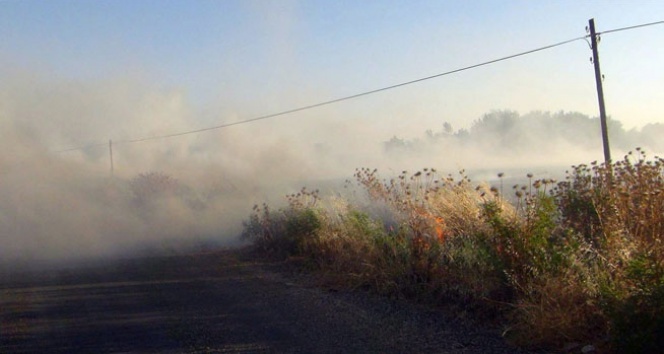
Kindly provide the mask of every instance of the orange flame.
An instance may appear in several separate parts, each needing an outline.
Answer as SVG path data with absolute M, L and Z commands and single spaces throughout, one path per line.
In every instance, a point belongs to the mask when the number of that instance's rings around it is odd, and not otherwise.
M 435 233 L 436 239 L 441 243 L 445 241 L 445 226 L 444 219 L 440 216 L 433 215 L 433 214 L 422 208 L 418 208 L 414 210 L 416 214 L 423 218 L 429 225 Z

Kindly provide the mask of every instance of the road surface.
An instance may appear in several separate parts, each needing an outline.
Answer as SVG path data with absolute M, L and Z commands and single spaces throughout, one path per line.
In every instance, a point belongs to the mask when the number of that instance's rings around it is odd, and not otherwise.
M 79 269 L 63 269 L 31 274 L 4 274 L 0 282 L 0 353 L 333 353 L 514 353 L 519 351 L 509 347 L 495 331 L 467 326 L 460 321 L 436 311 L 358 291 L 334 291 L 316 286 L 315 277 L 297 275 L 275 262 L 258 261 L 245 251 L 228 250 L 202 254 L 156 257 L 121 261 Z

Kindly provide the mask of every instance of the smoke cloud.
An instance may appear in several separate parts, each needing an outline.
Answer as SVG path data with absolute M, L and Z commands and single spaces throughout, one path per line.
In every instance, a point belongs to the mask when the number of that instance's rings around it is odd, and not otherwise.
M 221 245 L 237 245 L 242 222 L 255 204 L 266 201 L 272 204 L 282 202 L 282 197 L 306 185 L 312 188 L 334 185 L 351 176 L 356 167 L 377 168 L 387 174 L 428 167 L 450 172 L 462 167 L 478 174 L 512 168 L 563 166 L 601 159 L 601 146 L 596 140 L 552 135 L 542 128 L 542 119 L 523 119 L 503 120 L 500 111 L 466 129 L 455 130 L 450 127 L 424 133 L 421 137 L 400 137 L 377 129 L 361 117 L 338 118 L 335 109 L 322 110 L 305 119 L 300 115 L 242 125 L 196 134 L 131 143 L 127 140 L 205 128 L 183 92 L 152 87 L 138 80 L 76 81 L 23 72 L 4 76 L 0 89 L 0 129 L 2 133 L 0 161 L 0 257 L 4 263 L 34 261 L 75 261 L 93 258 L 126 257 L 142 252 L 174 252 Z M 219 117 L 215 124 L 247 119 L 246 112 L 239 111 Z M 110 166 L 108 139 L 113 139 L 113 175 Z M 634 143 L 647 138 L 632 131 Z M 67 147 L 90 145 L 86 148 L 63 152 Z
M 3 136 L 0 146 L 4 152 L 0 157 L 0 258 L 6 263 L 29 260 L 74 261 L 98 257 L 126 256 L 141 250 L 162 252 L 205 245 L 236 244 L 242 220 L 256 201 L 270 196 L 265 186 L 283 183 L 305 173 L 296 149 L 275 135 L 258 139 L 251 130 L 240 130 L 230 134 L 202 134 L 130 144 L 121 141 L 134 138 L 155 136 L 191 129 L 197 125 L 181 93 L 160 91 L 130 80 L 92 83 L 51 80 L 35 76 L 14 76 L 4 81 L 0 90 L 0 126 Z M 111 137 L 116 140 L 113 149 L 113 172 L 111 176 L 109 147 L 105 142 Z M 78 150 L 64 151 L 73 143 L 92 146 Z

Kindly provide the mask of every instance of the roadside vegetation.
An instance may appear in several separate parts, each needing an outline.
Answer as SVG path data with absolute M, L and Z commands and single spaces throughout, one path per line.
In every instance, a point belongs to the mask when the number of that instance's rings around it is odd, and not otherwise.
M 287 197 L 287 205 L 277 210 L 267 205 L 256 206 L 244 225 L 243 236 L 261 250 L 276 257 L 299 260 L 304 267 L 320 273 L 327 283 L 342 287 L 367 289 L 385 295 L 454 308 L 478 319 L 502 326 L 504 336 L 517 345 L 525 347 L 580 351 L 583 346 L 590 344 L 599 349 L 618 352 L 656 352 L 664 343 L 664 158 L 649 159 L 639 148 L 619 162 L 573 166 L 561 182 L 528 175 L 529 184 L 506 186 L 501 172 L 495 186 L 472 182 L 462 170 L 456 175 L 442 175 L 431 167 L 412 173 L 406 171 L 390 179 L 383 179 L 377 170 L 364 168 L 357 169 L 353 181 L 347 181 L 346 191 L 330 197 L 305 189 Z

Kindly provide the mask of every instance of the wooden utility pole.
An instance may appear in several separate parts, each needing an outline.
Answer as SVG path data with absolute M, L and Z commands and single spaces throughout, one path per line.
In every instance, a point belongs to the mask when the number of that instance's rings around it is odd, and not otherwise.
M 602 137 L 605 163 L 610 163 L 611 159 L 608 134 L 607 122 L 603 90 L 598 50 L 598 37 L 595 30 L 594 19 L 590 19 L 589 24 L 591 43 L 593 54 L 593 61 L 596 80 L 596 85 L 597 89 L 599 106 Z
M 109 139 L 109 146 L 110 164 L 110 168 L 111 176 L 115 175 L 114 174 L 114 169 L 113 156 L 112 141 L 113 140 Z

